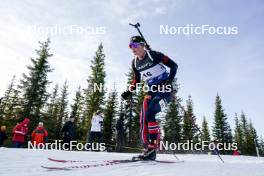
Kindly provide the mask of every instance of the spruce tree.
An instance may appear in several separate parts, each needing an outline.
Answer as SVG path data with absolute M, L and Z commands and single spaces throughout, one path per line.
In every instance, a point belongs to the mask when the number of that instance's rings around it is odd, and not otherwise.
M 59 131 L 60 131 L 62 127 L 64 122 L 65 122 L 68 117 L 68 85 L 67 81 L 65 81 L 61 89 L 61 93 L 59 98 L 58 107 L 59 110 L 58 115 L 58 119 L 57 130 L 58 130 L 57 134 L 58 136 L 56 137 L 59 137 Z
M 118 106 L 117 97 L 117 93 L 115 89 L 109 93 L 108 99 L 106 103 L 106 108 L 104 114 L 104 126 L 103 130 L 104 142 L 107 144 L 111 144 L 111 142 L 113 138 L 113 134 L 115 121 L 115 117 L 117 112 L 117 104 Z
M 169 142 L 170 143 L 175 143 L 180 142 L 182 133 L 182 117 L 180 114 L 180 103 L 181 99 L 179 98 L 177 98 L 176 94 L 177 94 L 179 87 L 175 80 L 173 83 L 176 91 L 172 93 L 174 93 L 175 99 L 172 100 L 172 102 L 170 102 L 166 111 L 163 128 L 164 132 L 164 140 Z
M 34 117 L 31 121 L 31 127 L 35 127 L 36 126 L 38 122 L 40 117 L 39 116 L 42 108 L 46 101 L 48 97 L 47 88 L 48 84 L 50 83 L 48 79 L 47 74 L 52 71 L 49 64 L 48 59 L 53 55 L 49 53 L 49 49 L 50 41 L 48 38 L 48 40 L 42 43 L 40 41 L 40 49 L 36 50 L 38 57 L 34 59 L 32 57 L 31 59 L 32 65 L 28 66 L 27 67 L 29 72 L 28 75 L 24 74 L 23 75 L 23 80 L 22 78 L 20 87 L 22 91 L 22 96 L 23 116 L 27 118 L 30 114 Z
M 126 139 L 127 145 L 132 146 L 137 146 L 139 145 L 141 140 L 139 131 L 140 131 L 139 123 L 140 115 L 141 110 L 144 97 L 145 94 L 141 88 L 138 88 L 139 91 L 135 91 L 133 92 L 131 97 L 126 102 L 125 109 L 125 113 L 124 122 L 126 129 L 125 128 Z M 129 71 L 126 75 L 127 77 L 127 85 L 131 85 L 132 82 L 134 77 L 131 67 Z
M 6 91 L 5 92 L 4 97 L 1 98 L 0 109 L 0 124 L 5 125 L 7 128 L 7 132 L 13 131 L 12 130 L 12 128 L 16 125 L 19 115 L 21 108 L 19 94 L 20 93 L 15 82 L 15 76 L 14 76 L 11 81 Z
M 45 127 L 46 129 L 49 133 L 49 137 L 50 139 L 54 139 L 58 137 L 58 133 L 60 129 L 59 122 L 58 117 L 59 119 L 59 87 L 57 83 L 54 87 L 52 92 L 50 96 L 49 97 L 49 101 L 47 104 L 47 111 L 44 117 Z
M 132 132 L 133 132 L 132 128 L 133 112 L 135 110 L 133 105 L 132 103 L 134 102 L 132 96 L 131 99 L 126 101 L 125 103 L 123 102 L 125 101 L 121 102 L 125 104 L 124 106 L 125 116 L 124 115 L 125 132 L 126 137 L 125 142 L 128 144 L 126 145 L 131 145 L 132 141 Z M 133 77 L 133 73 L 131 67 L 129 71 L 126 75 L 127 77 L 127 85 L 130 85 L 132 83 Z
M 187 108 L 184 113 L 183 121 L 183 125 L 182 129 L 183 129 L 182 135 L 183 141 L 185 141 L 189 140 L 189 141 L 193 140 L 197 141 L 197 128 L 196 119 L 193 112 L 193 102 L 191 98 L 191 96 L 189 96 L 187 102 L 186 100 Z
M 71 106 L 71 112 L 70 116 L 73 117 L 74 117 L 76 126 L 77 135 L 77 139 L 80 139 L 85 136 L 85 132 L 83 131 L 82 124 L 82 118 L 81 114 L 82 116 L 83 104 L 83 98 L 81 90 L 81 88 L 79 85 L 78 89 L 75 94 L 74 102 Z
M 127 139 L 127 135 L 125 127 L 125 122 L 124 124 L 126 113 L 125 104 L 122 97 L 121 96 L 118 102 L 120 102 L 119 105 L 118 112 L 118 116 L 116 117 L 120 118 L 121 115 L 123 120 L 122 123 L 123 121 L 123 130 L 124 128 L 123 135 L 123 144 L 126 144 L 128 140 Z
M 21 107 L 19 101 L 20 101 L 19 96 L 19 91 L 16 87 L 15 81 L 15 77 L 14 75 L 9 85 L 8 86 L 7 90 L 5 92 L 4 97 L 2 97 L 0 105 L 0 121 L 4 121 L 2 120 L 8 121 L 13 120 L 18 114 L 21 109 Z
M 145 94 L 145 92 L 140 87 L 139 91 L 134 94 L 134 96 L 132 96 L 132 107 L 130 105 L 130 108 L 132 108 L 132 119 L 131 134 L 131 144 L 135 146 L 139 146 L 141 144 L 140 125 L 140 120 L 141 112 L 144 100 Z
M 179 113 L 179 105 L 176 99 L 173 99 L 171 103 L 169 104 L 165 117 L 164 128 L 163 126 L 164 132 L 164 140 L 170 142 L 168 143 L 173 143 L 180 142 L 181 138 L 182 127 L 181 122 L 182 122 L 182 118 Z
M 257 155 L 256 151 L 256 147 L 258 147 L 258 138 L 257 133 L 251 121 L 249 124 L 249 133 L 246 140 L 247 141 L 246 145 L 247 143 L 248 154 L 251 155 Z
M 91 63 L 91 74 L 89 77 L 87 81 L 88 83 L 88 87 L 84 90 L 85 98 L 84 97 L 85 105 L 83 114 L 84 118 L 84 127 L 86 132 L 89 128 L 90 130 L 92 116 L 94 112 L 99 111 L 97 110 L 102 110 L 102 106 L 104 103 L 104 98 L 105 92 L 104 87 L 106 74 L 105 71 L 105 55 L 103 50 L 103 46 L 104 45 L 100 44 Z
M 214 122 L 213 131 L 212 129 L 213 133 L 214 140 L 215 140 L 220 143 L 231 143 L 232 141 L 232 135 L 230 125 L 228 124 L 226 115 L 224 112 L 224 108 L 223 110 L 221 99 L 219 95 L 217 93 L 215 104 Z M 222 153 L 228 153 L 228 151 L 223 150 Z
M 54 87 L 52 92 L 50 96 L 49 97 L 49 102 L 47 104 L 47 114 L 50 116 L 54 117 L 56 116 L 56 112 L 55 110 L 57 109 L 58 103 L 59 87 L 57 83 Z
M 4 97 L 1 98 L 0 107 L 0 120 L 3 121 L 1 120 L 5 119 L 5 114 L 6 108 L 8 103 L 11 98 L 11 95 L 13 91 L 14 87 L 15 76 L 14 75 L 9 85 L 8 86 L 7 90 L 5 92 Z
M 202 128 L 201 132 L 202 132 L 201 136 L 201 140 L 204 141 L 211 141 L 209 129 L 208 123 L 205 116 L 204 116 L 202 124 Z
M 243 136 L 242 148 L 241 150 L 242 154 L 247 155 L 245 154 L 249 154 L 248 143 L 247 145 L 248 141 L 247 141 L 249 137 L 249 127 L 246 116 L 244 113 L 245 112 L 242 112 L 240 118 L 241 127 Z
M 235 115 L 235 123 L 234 138 L 234 142 L 237 143 L 238 150 L 241 151 L 243 147 L 243 134 L 241 124 L 238 118 L 237 112 Z

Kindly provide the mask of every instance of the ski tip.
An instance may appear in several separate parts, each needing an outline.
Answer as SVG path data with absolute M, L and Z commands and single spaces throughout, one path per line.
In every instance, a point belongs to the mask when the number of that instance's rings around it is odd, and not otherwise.
M 65 163 L 68 162 L 64 160 L 60 160 L 54 159 L 49 157 L 48 160 L 58 162 Z
M 183 163 L 184 161 L 183 160 L 171 161 L 160 160 L 156 160 L 156 162 L 163 163 L 173 163 L 171 164 L 176 163 Z
M 54 167 L 50 167 L 41 165 L 42 168 L 49 170 L 72 170 L 70 168 L 66 168 Z

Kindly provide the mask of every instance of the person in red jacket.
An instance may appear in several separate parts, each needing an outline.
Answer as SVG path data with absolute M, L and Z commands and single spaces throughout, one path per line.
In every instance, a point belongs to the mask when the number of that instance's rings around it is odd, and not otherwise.
M 38 126 L 37 127 L 32 133 L 32 143 L 37 145 L 40 144 L 45 144 L 43 143 L 47 142 L 48 133 L 46 129 L 44 127 L 43 122 L 39 122 Z
M 28 132 L 28 125 L 30 121 L 28 118 L 25 118 L 22 122 L 15 126 L 12 132 L 13 136 L 12 141 L 13 144 L 12 144 L 14 148 L 21 148 L 25 141 L 25 137 Z
M 241 153 L 237 150 L 234 150 L 233 152 L 233 156 L 239 156 L 240 154 Z

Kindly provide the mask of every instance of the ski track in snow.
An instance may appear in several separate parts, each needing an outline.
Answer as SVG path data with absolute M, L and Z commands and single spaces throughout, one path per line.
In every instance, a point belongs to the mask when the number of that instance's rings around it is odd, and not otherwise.
M 114 165 L 75 170 L 54 170 L 52 171 L 42 168 L 41 165 L 58 167 L 87 164 L 88 163 L 60 163 L 49 161 L 48 156 L 55 159 L 95 161 L 94 160 L 100 161 L 117 159 L 129 159 L 136 154 L 128 153 L 87 152 L 76 151 L 72 152 L 68 151 L 44 150 L 12 149 L 13 148 L 0 148 L 0 176 L 13 176 L 17 175 L 22 176 L 89 176 L 87 175 L 96 176 L 172 176 L 247 176 L 264 176 L 264 158 L 251 157 L 247 156 L 222 156 L 225 162 L 223 164 L 216 155 L 204 155 L 182 154 L 177 155 L 180 159 L 184 160 L 184 163 L 141 163 L 137 162 L 133 163 L 125 163 Z M 157 160 L 176 160 L 173 155 L 163 154 L 158 154 Z

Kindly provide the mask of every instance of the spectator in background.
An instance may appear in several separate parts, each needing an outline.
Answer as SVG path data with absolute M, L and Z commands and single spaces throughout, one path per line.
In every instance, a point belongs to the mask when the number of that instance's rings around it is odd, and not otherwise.
M 64 146 L 67 148 L 68 150 L 70 146 L 70 142 L 74 140 L 75 140 L 76 136 L 76 128 L 74 122 L 75 119 L 72 115 L 69 120 L 69 121 L 66 122 L 61 130 L 60 135 L 62 136 L 64 144 L 69 144 Z
M 25 138 L 28 132 L 28 125 L 30 121 L 28 118 L 25 118 L 22 122 L 15 126 L 12 132 L 13 136 L 12 141 L 12 146 L 15 148 L 21 148 L 23 145 L 25 141 Z
M 6 131 L 6 126 L 1 126 L 0 135 L 0 147 L 3 146 L 4 142 L 7 138 Z
M 48 140 L 48 133 L 46 129 L 44 127 L 43 122 L 39 122 L 38 126 L 36 128 L 32 133 L 31 138 L 32 136 L 32 143 L 37 145 L 39 144 L 43 144 L 47 142 Z
M 94 113 L 91 121 L 91 129 L 89 134 L 88 143 L 92 143 L 97 139 L 99 143 L 102 143 L 102 139 L 103 135 L 102 134 L 103 120 L 102 113 L 100 111 L 96 111 L 98 112 Z
M 240 151 L 236 150 L 233 151 L 233 156 L 239 156 L 240 155 Z

